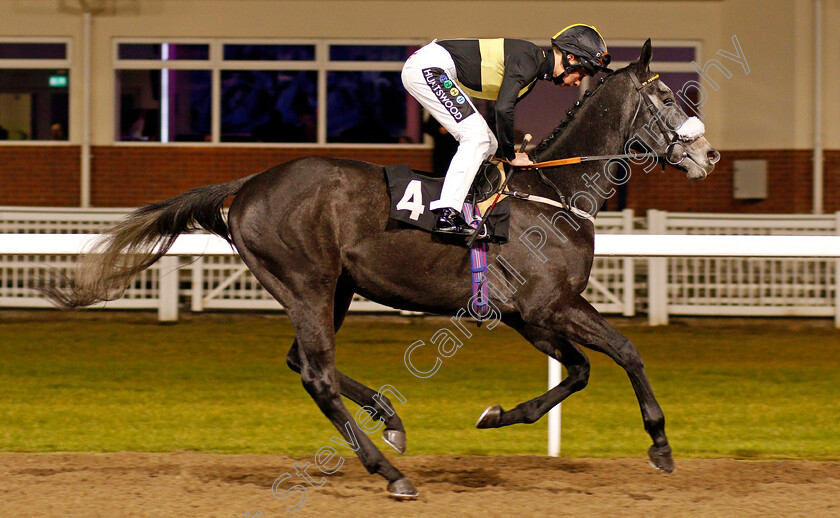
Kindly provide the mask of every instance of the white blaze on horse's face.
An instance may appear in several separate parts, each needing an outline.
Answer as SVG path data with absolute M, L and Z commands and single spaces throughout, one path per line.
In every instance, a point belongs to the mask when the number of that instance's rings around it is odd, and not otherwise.
M 675 130 L 681 140 L 688 142 L 692 141 L 704 135 L 705 131 L 705 126 L 699 118 L 695 117 L 690 117 Z

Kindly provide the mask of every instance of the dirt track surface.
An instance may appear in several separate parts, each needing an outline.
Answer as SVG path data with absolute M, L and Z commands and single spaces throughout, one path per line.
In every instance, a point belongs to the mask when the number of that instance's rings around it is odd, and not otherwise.
M 396 459 L 399 468 L 414 481 L 421 493 L 418 501 L 398 502 L 387 498 L 384 479 L 366 474 L 356 459 L 351 458 L 319 488 L 309 488 L 306 502 L 293 516 L 643 516 L 840 516 L 840 462 L 707 460 L 677 460 L 677 471 L 669 476 L 655 471 L 642 459 L 558 459 L 530 456 L 475 457 L 417 456 Z M 285 507 L 293 505 L 297 498 L 277 499 L 272 496 L 272 483 L 286 472 L 294 474 L 294 465 L 313 460 L 276 455 L 219 455 L 188 453 L 157 454 L 121 453 L 113 454 L 0 454 L 0 515 L 4 517 L 188 517 L 289 517 Z M 317 480 L 321 475 L 313 465 L 308 472 Z M 292 478 L 281 486 L 288 489 L 292 483 Z

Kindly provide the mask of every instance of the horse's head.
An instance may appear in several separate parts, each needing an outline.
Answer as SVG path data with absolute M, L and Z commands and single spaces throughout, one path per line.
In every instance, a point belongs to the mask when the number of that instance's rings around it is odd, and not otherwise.
M 704 124 L 696 117 L 689 117 L 679 106 L 671 89 L 660 80 L 658 74 L 652 73 L 649 67 L 652 55 L 651 43 L 649 38 L 643 46 L 639 60 L 618 72 L 628 74 L 637 94 L 632 95 L 631 103 L 634 115 L 631 122 L 629 141 L 630 147 L 657 154 L 670 165 L 684 171 L 690 180 L 699 180 L 705 178 L 713 170 L 721 155 L 713 148 L 704 135 Z

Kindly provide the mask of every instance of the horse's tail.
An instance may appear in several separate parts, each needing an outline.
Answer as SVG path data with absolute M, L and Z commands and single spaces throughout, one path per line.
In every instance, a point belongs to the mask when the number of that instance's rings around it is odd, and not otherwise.
M 229 228 L 222 214 L 222 206 L 226 198 L 238 193 L 244 184 L 255 175 L 246 177 L 226 183 L 199 187 L 167 200 L 154 203 L 135 210 L 114 227 L 100 235 L 94 242 L 89 251 L 81 256 L 77 265 L 74 280 L 62 282 L 65 287 L 58 287 L 55 282 L 42 284 L 39 288 L 53 303 L 62 308 L 69 309 L 87 306 L 103 301 L 114 300 L 121 297 L 135 275 L 152 265 L 168 251 L 181 233 L 193 229 L 202 228 L 217 234 L 232 244 Z

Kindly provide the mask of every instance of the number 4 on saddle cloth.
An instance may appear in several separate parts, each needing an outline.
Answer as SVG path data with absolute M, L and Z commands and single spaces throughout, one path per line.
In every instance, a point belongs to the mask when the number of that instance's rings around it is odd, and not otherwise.
M 429 173 L 413 170 L 407 165 L 385 166 L 391 199 L 390 218 L 413 227 L 433 232 L 438 217 L 429 209 L 429 204 L 440 197 L 444 177 L 433 176 Z M 485 161 L 480 168 L 472 185 L 462 212 L 467 222 L 475 226 L 474 220 L 485 215 L 504 181 L 505 173 L 499 164 Z M 485 240 L 500 243 L 507 243 L 510 210 L 508 200 L 502 195 L 487 219 L 480 235 Z

